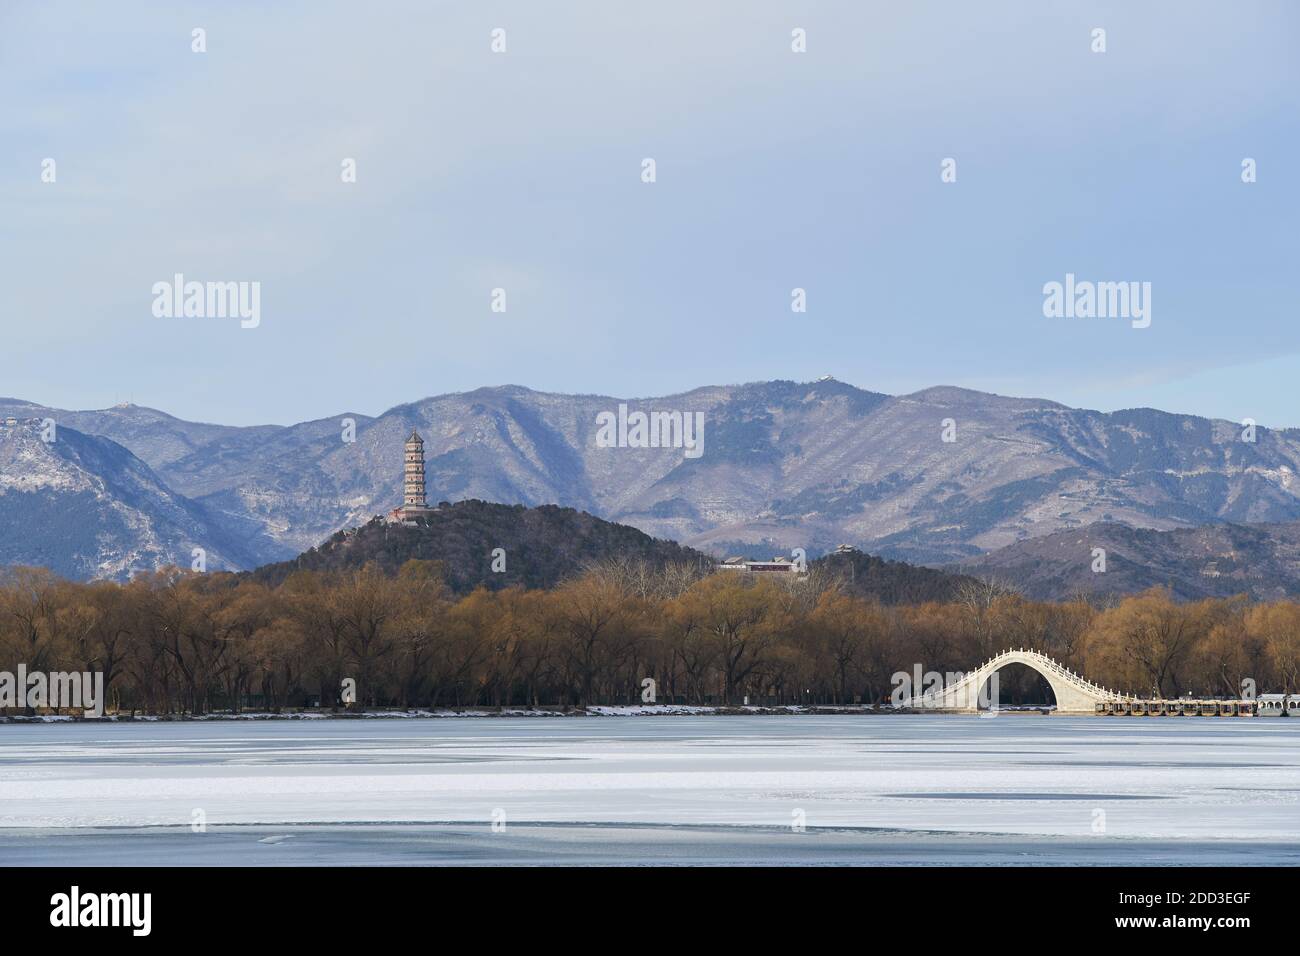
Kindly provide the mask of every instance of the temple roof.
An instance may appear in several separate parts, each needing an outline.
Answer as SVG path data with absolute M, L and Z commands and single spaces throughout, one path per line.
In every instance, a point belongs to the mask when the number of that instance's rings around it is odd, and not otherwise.
M 423 443 L 422 439 L 414 427 L 410 436 L 406 441 L 408 443 L 412 442 Z

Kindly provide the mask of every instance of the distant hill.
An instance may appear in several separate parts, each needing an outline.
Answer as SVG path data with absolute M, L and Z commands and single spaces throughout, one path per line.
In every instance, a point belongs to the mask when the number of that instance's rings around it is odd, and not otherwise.
M 371 562 L 393 574 L 409 559 L 444 561 L 450 588 L 462 594 L 480 585 L 493 589 L 516 585 L 532 588 L 550 588 L 594 563 L 613 558 L 643 559 L 654 565 L 687 563 L 711 569 L 714 559 L 700 552 L 576 510 L 549 505 L 532 508 L 494 504 L 475 499 L 443 505 L 413 526 L 389 524 L 377 517 L 361 527 L 342 531 L 295 559 L 268 565 L 249 573 L 254 578 L 275 587 L 296 570 L 335 571 L 357 568 Z M 978 582 L 963 575 L 886 560 L 857 551 L 832 553 L 809 563 L 812 568 L 828 571 L 843 579 L 850 592 L 888 604 L 953 600 L 963 585 Z M 499 547 L 506 552 L 506 572 L 492 572 L 492 552 Z
M 711 557 L 669 541 L 652 538 L 639 530 L 600 519 L 584 512 L 548 505 L 533 508 L 496 504 L 473 499 L 442 506 L 413 526 L 386 523 L 377 517 L 361 527 L 342 531 L 293 560 L 264 566 L 251 573 L 255 579 L 276 586 L 295 570 L 335 571 L 361 567 L 372 561 L 391 574 L 411 559 L 444 561 L 449 587 L 462 594 L 480 585 L 493 589 L 517 585 L 533 588 L 550 588 L 594 562 L 615 556 L 644 559 L 653 564 L 687 563 L 712 564 Z M 493 550 L 505 550 L 505 572 L 492 571 Z
M 809 563 L 811 567 L 824 569 L 844 579 L 848 590 L 859 596 L 878 600 L 883 604 L 916 604 L 930 601 L 945 602 L 957 599 L 965 586 L 980 586 L 979 580 L 962 574 L 913 565 L 899 561 L 890 561 L 855 550 L 830 553 Z
M 1132 594 L 1156 585 L 1170 588 L 1176 597 L 1189 600 L 1246 593 L 1259 601 L 1300 597 L 1300 521 L 1275 524 L 1223 524 L 1159 532 L 1113 523 L 1102 523 L 1022 541 L 952 567 L 1008 583 L 1030 598 L 1060 601 L 1078 594 L 1101 596 Z M 1105 549 L 1105 573 L 1093 572 L 1093 548 Z

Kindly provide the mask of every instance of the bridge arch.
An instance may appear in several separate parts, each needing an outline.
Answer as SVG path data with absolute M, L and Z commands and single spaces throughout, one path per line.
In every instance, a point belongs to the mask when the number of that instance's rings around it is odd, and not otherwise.
M 1056 706 L 1055 689 L 1039 669 L 1013 661 L 1004 664 L 984 677 L 978 689 L 978 699 L 980 712 L 993 707 L 1005 707 L 1013 706 L 1051 708 Z M 998 694 L 994 697 L 992 684 L 996 681 Z

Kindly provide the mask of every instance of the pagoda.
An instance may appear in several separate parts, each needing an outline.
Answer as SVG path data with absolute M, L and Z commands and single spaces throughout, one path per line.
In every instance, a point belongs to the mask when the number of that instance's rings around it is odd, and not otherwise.
M 427 505 L 426 492 L 424 442 L 417 430 L 413 429 L 404 446 L 403 504 L 389 512 L 388 517 L 391 521 L 404 522 L 433 512 Z

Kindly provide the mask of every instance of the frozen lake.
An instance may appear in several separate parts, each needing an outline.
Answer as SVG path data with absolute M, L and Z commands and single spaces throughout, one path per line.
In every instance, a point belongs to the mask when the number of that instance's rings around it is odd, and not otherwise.
M 1281 863 L 1300 864 L 1300 720 L 1087 718 L 1083 717 L 811 716 L 484 718 L 0 725 L 0 864 L 643 863 Z

